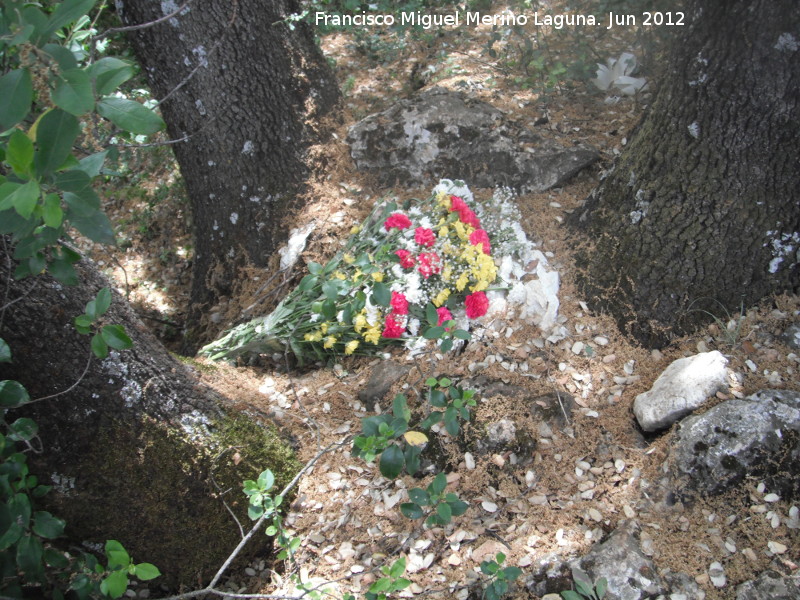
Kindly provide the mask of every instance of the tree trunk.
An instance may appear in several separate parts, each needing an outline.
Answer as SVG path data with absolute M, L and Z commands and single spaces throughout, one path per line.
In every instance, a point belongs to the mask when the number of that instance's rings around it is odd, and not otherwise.
M 136 560 L 155 563 L 165 576 L 158 583 L 193 586 L 215 572 L 239 541 L 239 531 L 219 497 L 217 486 L 234 491 L 226 497 L 245 522 L 246 505 L 240 481 L 254 478 L 262 469 L 271 468 L 285 485 L 298 469 L 290 450 L 271 430 L 258 426 L 224 405 L 223 399 L 198 382 L 191 369 L 176 361 L 140 322 L 126 302 L 117 293 L 104 322 L 122 324 L 134 342 L 133 349 L 114 353 L 102 361 L 90 356 L 89 336 L 77 334 L 71 322 L 108 281 L 88 262 L 77 264 L 81 285 L 65 288 L 46 275 L 12 282 L 13 262 L 0 244 L 0 295 L 5 301 L 0 310 L 0 336 L 10 345 L 13 363 L 0 363 L 0 380 L 17 380 L 25 386 L 34 402 L 10 411 L 6 418 L 31 417 L 38 423 L 42 451 L 30 456 L 31 472 L 55 489 L 42 500 L 50 510 L 66 520 L 69 540 L 102 544 L 107 538 L 121 541 Z M 252 550 L 263 549 L 270 539 L 260 535 Z M 224 450 L 236 446 L 242 459 L 234 464 L 232 453 Z
M 582 208 L 573 215 L 572 224 L 584 228 L 591 242 L 579 252 L 582 291 L 598 308 L 609 311 L 624 330 L 646 345 L 663 346 L 674 335 L 689 331 L 711 314 L 724 318 L 770 294 L 785 290 L 797 290 L 800 238 L 800 168 L 797 161 L 800 138 L 800 15 L 795 0 L 692 1 L 686 11 L 686 29 L 678 37 L 655 101 L 611 172 Z
M 165 22 L 131 33 L 129 37 L 156 97 L 167 98 L 160 107 L 172 139 L 189 138 L 174 147 L 192 206 L 195 249 L 186 354 L 218 332 L 203 333 L 210 307 L 237 294 L 237 270 L 247 263 L 262 267 L 287 234 L 281 220 L 299 206 L 303 183 L 309 172 L 306 149 L 322 136 L 315 126 L 339 101 L 338 87 L 323 55 L 315 44 L 312 29 L 304 22 L 289 24 L 281 21 L 300 11 L 298 0 L 200 0 Z M 157 20 L 177 8 L 176 4 L 143 0 L 123 0 L 115 3 L 125 24 L 140 24 Z

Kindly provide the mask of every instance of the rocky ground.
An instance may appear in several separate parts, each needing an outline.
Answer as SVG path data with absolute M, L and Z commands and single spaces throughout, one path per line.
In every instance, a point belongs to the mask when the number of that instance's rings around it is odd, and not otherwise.
M 761 598 L 749 588 L 737 595 L 737 587 L 770 569 L 783 575 L 796 574 L 800 557 L 796 488 L 782 484 L 796 471 L 790 460 L 781 463 L 786 479 L 753 474 L 715 496 L 689 493 L 693 485 L 677 482 L 676 450 L 678 425 L 645 434 L 633 413 L 634 402 L 674 360 L 716 350 L 726 359 L 725 373 L 697 414 L 764 389 L 800 391 L 797 339 L 785 333 L 800 320 L 800 301 L 794 296 L 771 297 L 758 306 L 731 315 L 721 309 L 706 328 L 653 352 L 630 342 L 607 316 L 592 312 L 574 286 L 574 232 L 563 225 L 568 214 L 579 206 L 613 160 L 651 96 L 646 93 L 614 100 L 583 83 L 543 91 L 514 82 L 513 69 L 482 51 L 493 32 L 489 29 L 432 36 L 380 55 L 378 41 L 336 32 L 322 37 L 323 48 L 335 61 L 345 97 L 344 121 L 331 144 L 317 150 L 331 165 L 325 177 L 314 183 L 311 200 L 286 226 L 317 225 L 297 267 L 267 299 L 256 293 L 271 274 L 254 270 L 243 275 L 253 279 L 252 297 L 230 299 L 215 309 L 220 330 L 255 303 L 265 313 L 302 273 L 305 261 L 324 261 L 387 190 L 354 169 L 345 140 L 349 125 L 422 87 L 436 86 L 469 92 L 561 144 L 586 143 L 600 151 L 601 161 L 558 188 L 517 197 L 525 229 L 561 276 L 559 322 L 568 335 L 556 341 L 529 323 L 496 317 L 460 352 L 421 365 L 398 350 L 379 358 L 353 358 L 299 373 L 269 366 L 202 365 L 197 374 L 249 412 L 271 418 L 295 440 L 301 460 L 310 460 L 328 448 L 301 483 L 285 524 L 303 540 L 294 570 L 306 581 L 333 581 L 332 592 L 366 592 L 380 565 L 406 555 L 411 586 L 401 596 L 428 595 L 444 598 L 478 598 L 487 578 L 479 573 L 480 562 L 502 552 L 524 571 L 509 597 L 538 598 L 571 587 L 570 562 L 591 555 L 578 565 L 591 579 L 606 573 L 613 585 L 609 598 Z M 94 254 L 157 332 L 169 343 L 179 340 L 191 250 L 186 220 L 173 218 L 187 211 L 175 169 L 161 157 L 141 180 L 130 174 L 130 187 L 108 189 L 109 211 L 128 242 L 114 254 Z M 404 392 L 415 407 L 422 374 L 446 375 L 479 392 L 472 419 L 457 439 L 442 434 L 428 444 L 434 467 L 447 473 L 448 487 L 471 505 L 447 527 L 427 529 L 401 515 L 399 505 L 407 501 L 409 488 L 427 486 L 433 475 L 385 480 L 373 466 L 351 456 L 351 437 L 360 432 L 360 419 L 388 406 L 395 393 Z M 264 557 L 233 577 L 232 590 L 284 593 L 290 586 L 285 568 Z M 642 53 L 634 31 L 590 41 L 604 58 L 626 50 Z M 393 188 L 402 197 L 429 193 L 429 184 L 413 190 Z M 491 198 L 492 189 L 472 189 L 479 200 Z M 549 49 L 567 53 L 554 34 Z M 631 577 L 612 578 L 628 569 Z

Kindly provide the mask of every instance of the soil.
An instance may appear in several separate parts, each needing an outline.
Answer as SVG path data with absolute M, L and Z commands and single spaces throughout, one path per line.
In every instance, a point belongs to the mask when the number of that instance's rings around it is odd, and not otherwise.
M 479 563 L 501 551 L 525 572 L 510 597 L 538 598 L 520 583 L 550 563 L 581 556 L 624 520 L 635 520 L 641 528 L 644 549 L 659 569 L 685 573 L 696 580 L 710 600 L 733 599 L 737 585 L 773 565 L 785 572 L 797 570 L 800 536 L 786 525 L 790 501 L 765 502 L 766 489 L 753 479 L 721 497 L 665 508 L 658 487 L 672 432 L 645 437 L 637 428 L 631 410 L 636 395 L 647 390 L 672 360 L 706 350 L 721 350 L 741 380 L 702 408 L 765 388 L 800 389 L 798 357 L 777 336 L 799 318 L 800 302 L 796 296 L 773 297 L 739 314 L 720 314 L 708 327 L 652 353 L 621 335 L 611 318 L 591 312 L 574 286 L 576 233 L 564 226 L 565 217 L 579 206 L 623 147 L 658 84 L 653 58 L 641 73 L 650 79 L 650 92 L 611 101 L 589 83 L 566 80 L 554 89 L 543 91 L 539 74 L 530 76 L 512 64 L 516 38 L 495 46 L 502 58 L 491 58 L 484 50 L 492 34 L 491 26 L 430 33 L 390 51 L 388 36 L 333 32 L 321 37 L 324 52 L 334 60 L 344 95 L 342 123 L 329 143 L 312 151 L 327 168 L 311 183 L 306 206 L 285 225 L 290 229 L 315 221 L 317 225 L 297 266 L 290 273 L 250 270 L 241 274 L 252 281 L 251 294 L 232 300 L 217 319 L 220 331 L 243 316 L 266 314 L 303 274 L 307 261 L 324 262 L 386 192 L 353 168 L 345 141 L 348 126 L 420 88 L 433 85 L 466 90 L 563 144 L 586 143 L 601 151 L 602 161 L 561 188 L 518 197 L 525 230 L 548 253 L 561 278 L 560 309 L 570 336 L 552 345 L 535 327 L 517 321 L 435 365 L 436 372 L 466 378 L 475 362 L 491 362 L 480 375 L 523 388 L 534 396 L 557 392 L 573 395 L 578 403 L 567 425 L 545 436 L 527 406 L 500 396 L 480 398 L 462 441 L 444 437 L 438 443 L 448 465 L 448 487 L 471 505 L 468 511 L 445 528 L 426 529 L 402 516 L 398 504 L 407 501 L 407 488 L 426 486 L 432 477 L 384 480 L 374 466 L 351 456 L 351 437 L 360 431 L 360 418 L 373 414 L 376 407 L 362 405 L 357 398 L 378 359 L 354 358 L 303 372 L 291 372 L 267 363 L 242 368 L 216 364 L 198 371 L 205 381 L 250 410 L 270 415 L 297 443 L 299 459 L 307 462 L 331 446 L 300 484 L 285 525 L 303 540 L 293 568 L 306 580 L 333 581 L 332 590 L 364 592 L 379 574 L 376 568 L 402 554 L 407 557 L 412 585 L 402 596 L 421 593 L 440 598 L 465 598 L 477 589 Z M 108 210 L 126 242 L 115 252 L 94 248 L 93 254 L 160 337 L 174 348 L 179 344 L 188 295 L 191 254 L 190 214 L 175 166 L 163 153 L 150 153 L 130 168 L 126 187 L 115 182 L 106 192 Z M 255 570 L 236 574 L 234 588 L 273 594 L 285 592 L 289 585 L 287 567 L 264 556 Z M 504 418 L 515 421 L 519 447 L 480 454 L 471 443 L 488 424 Z M 613 34 L 583 34 L 603 59 L 627 51 L 644 55 L 637 30 L 618 28 Z M 528 26 L 553 60 L 569 58 L 571 38 L 553 30 Z M 421 365 L 417 364 L 382 403 L 386 410 L 395 392 L 404 391 L 416 403 Z M 711 584 L 708 571 L 714 560 L 723 564 L 728 583 L 720 589 Z M 391 190 L 400 197 L 428 194 L 430 186 Z M 578 340 L 593 348 L 591 356 L 572 352 Z M 472 189 L 478 199 L 490 198 L 492 190 Z M 390 358 L 413 365 L 399 349 Z M 787 547 L 781 554 L 771 551 L 770 541 Z M 464 449 L 470 449 L 476 464 L 467 466 Z

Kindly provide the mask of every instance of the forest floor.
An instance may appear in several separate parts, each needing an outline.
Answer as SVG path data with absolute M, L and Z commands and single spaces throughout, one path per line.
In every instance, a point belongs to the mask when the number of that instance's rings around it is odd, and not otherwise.
M 561 188 L 517 197 L 525 229 L 560 275 L 560 314 L 570 336 L 554 344 L 532 325 L 513 321 L 436 364 L 436 373 L 458 379 L 469 376 L 476 363 L 487 363 L 480 375 L 524 388 L 532 397 L 563 391 L 578 403 L 566 427 L 544 432 L 527 406 L 503 397 L 480 398 L 464 437 L 473 440 L 487 424 L 506 417 L 514 421 L 519 435 L 533 441 L 524 451 L 478 454 L 468 463 L 456 442 L 446 439 L 440 446 L 447 457 L 449 489 L 471 504 L 468 512 L 445 528 L 428 530 L 400 515 L 399 503 L 407 501 L 406 489 L 430 483 L 405 476 L 393 482 L 382 478 L 375 467 L 351 456 L 349 442 L 324 455 L 301 483 L 286 524 L 303 541 L 296 559 L 303 578 L 335 581 L 339 591 L 366 591 L 376 575 L 374 568 L 399 549 L 408 557 L 410 585 L 407 595 L 440 590 L 438 598 L 465 598 L 477 580 L 480 562 L 502 551 L 528 575 L 554 556 L 565 560 L 582 555 L 626 518 L 638 521 L 644 549 L 660 570 L 689 573 L 712 600 L 734 598 L 736 585 L 757 575 L 775 561 L 792 570 L 800 556 L 800 536 L 784 524 L 792 505 L 782 499 L 768 504 L 756 479 L 725 495 L 667 509 L 647 492 L 657 489 L 673 432 L 645 438 L 637 429 L 631 409 L 635 396 L 647 390 L 672 360 L 702 351 L 720 349 L 741 381 L 708 405 L 765 388 L 800 388 L 799 365 L 777 336 L 798 319 L 798 297 L 778 296 L 742 313 L 717 315 L 717 322 L 658 351 L 646 350 L 622 335 L 611 318 L 590 311 L 576 288 L 573 254 L 578 233 L 563 225 L 568 214 L 578 208 L 624 145 L 652 95 L 610 100 L 587 82 L 571 79 L 554 65 L 559 61 L 572 67 L 579 41 L 604 59 L 629 50 L 645 61 L 641 71 L 654 91 L 658 84 L 652 49 L 635 29 L 568 33 L 528 26 L 527 33 L 546 62 L 540 69 L 519 67 L 525 39 L 513 33 L 495 43 L 496 57 L 485 52 L 494 32 L 490 27 L 431 32 L 401 44 L 377 31 L 328 33 L 322 37 L 323 50 L 333 60 L 345 98 L 342 120 L 331 143 L 314 150 L 329 166 L 312 185 L 309 201 L 286 226 L 293 229 L 314 220 L 316 227 L 296 269 L 261 307 L 266 313 L 295 282 L 309 260 L 324 262 L 387 191 L 354 170 L 345 141 L 348 126 L 422 87 L 436 85 L 469 93 L 503 110 L 508 116 L 563 144 L 585 143 L 598 149 L 603 159 Z M 178 172 L 164 149 L 127 157 L 127 183 L 106 190 L 108 208 L 124 242 L 114 254 L 94 252 L 95 260 L 112 275 L 145 320 L 167 344 L 178 344 L 188 295 L 191 247 L 189 210 Z M 296 442 L 303 462 L 360 431 L 360 419 L 374 411 L 357 400 L 379 358 L 343 359 L 338 365 L 289 374 L 280 368 L 212 366 L 199 370 L 201 377 L 244 409 L 271 416 Z M 235 588 L 270 593 L 282 590 L 281 577 L 266 558 L 235 576 Z M 237 319 L 243 309 L 262 298 L 255 293 L 271 273 L 251 270 L 252 296 L 233 299 L 219 309 L 220 328 Z M 383 407 L 400 390 L 412 399 L 417 370 L 397 382 Z M 716 560 L 724 566 L 728 584 L 718 589 L 710 583 L 708 568 Z M 430 184 L 392 191 L 401 197 L 428 195 Z M 394 361 L 412 365 L 400 349 L 390 352 Z M 511 598 L 537 598 L 519 585 Z M 493 190 L 472 189 L 478 201 L 490 198 Z M 786 547 L 780 555 L 770 550 L 769 541 Z M 575 342 L 593 350 L 574 353 Z M 594 66 L 594 54 L 580 59 Z

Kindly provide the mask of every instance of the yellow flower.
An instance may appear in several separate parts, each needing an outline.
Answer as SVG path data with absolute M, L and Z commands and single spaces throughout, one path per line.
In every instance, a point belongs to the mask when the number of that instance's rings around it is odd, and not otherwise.
M 360 268 L 357 268 L 353 276 L 353 281 L 355 282 L 359 280 L 363 275 L 363 273 Z
M 354 328 L 357 333 L 360 333 L 362 329 L 364 329 L 368 325 L 366 317 L 363 312 L 359 314 L 354 318 Z
M 374 344 L 377 345 L 379 341 L 381 336 L 381 332 L 378 326 L 373 326 L 366 331 L 364 335 L 365 340 Z
M 451 280 L 452 276 L 452 266 L 448 264 L 443 270 L 441 277 L 442 277 L 443 281 L 448 282 Z
M 458 278 L 456 282 L 456 288 L 459 292 L 463 291 L 467 284 L 469 280 L 467 273 L 462 273 Z
M 357 234 L 361 231 L 361 227 L 359 226 L 353 226 L 350 231 L 350 234 L 353 235 Z
M 371 273 L 372 278 L 377 282 L 382 282 L 384 278 L 384 276 L 383 272 L 376 271 Z
M 447 300 L 450 295 L 450 289 L 445 288 L 434 298 L 433 303 L 436 307 L 442 306 Z
M 325 322 L 320 325 L 320 331 L 322 335 L 327 334 L 328 327 L 328 323 L 326 322 Z
M 476 284 L 470 287 L 471 292 L 483 291 L 487 289 L 488 287 L 488 282 L 485 280 L 479 280 Z
M 446 238 L 449 234 L 449 228 L 446 226 L 444 226 L 440 228 L 438 233 L 439 237 Z
M 344 254 L 343 258 L 344 262 L 348 264 L 353 264 L 351 263 L 355 262 L 355 258 L 349 254 Z
M 336 279 L 343 280 L 347 279 L 346 278 L 346 275 L 340 271 L 336 271 L 333 275 Z
M 449 210 L 451 202 L 448 194 L 443 191 L 439 191 L 436 196 L 437 201 L 445 208 Z
M 313 342 L 317 342 L 321 341 L 322 337 L 321 331 L 317 331 L 313 333 L 309 333 L 305 334 L 304 338 L 306 341 Z
M 323 348 L 327 349 L 332 348 L 335 344 L 337 340 L 338 339 L 334 336 L 328 336 L 325 340 L 323 346 Z
M 354 351 L 358 348 L 359 344 L 359 340 L 353 340 L 349 342 L 348 342 L 345 347 L 345 353 L 346 355 L 350 355 L 354 353 Z

